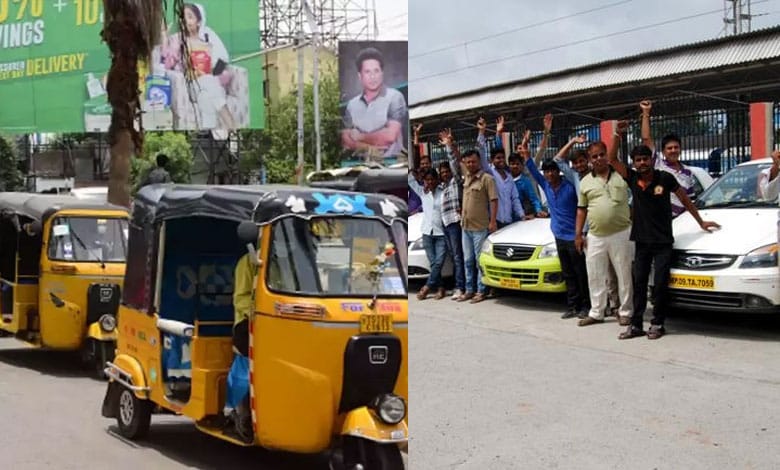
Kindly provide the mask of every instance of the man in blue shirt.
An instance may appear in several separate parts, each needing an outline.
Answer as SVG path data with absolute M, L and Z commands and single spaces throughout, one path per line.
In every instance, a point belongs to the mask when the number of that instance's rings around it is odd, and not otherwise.
M 498 211 L 496 219 L 499 229 L 517 220 L 524 219 L 524 214 L 513 178 L 506 164 L 506 157 L 500 137 L 500 133 L 503 128 L 503 117 L 499 117 L 495 145 L 493 151 L 489 152 L 485 133 L 487 125 L 483 117 L 477 121 L 477 127 L 479 132 L 477 140 L 483 170 L 494 178 L 496 189 L 498 193 Z M 490 153 L 491 161 L 487 160 Z
M 590 311 L 590 299 L 587 274 L 584 255 L 576 250 L 574 242 L 575 238 L 575 227 L 578 196 L 574 186 L 568 181 L 562 178 L 557 164 L 551 160 L 545 160 L 542 164 L 543 177 L 526 152 L 526 164 L 530 173 L 545 193 L 548 203 L 551 220 L 551 229 L 554 235 L 562 272 L 567 288 L 567 309 L 561 318 L 566 319 L 576 317 L 582 312 Z
M 532 181 L 524 173 L 525 168 L 523 158 L 518 154 L 511 154 L 508 160 L 510 171 L 512 175 L 524 212 L 532 217 L 546 217 L 549 215 L 543 209 L 540 201 L 533 187 Z

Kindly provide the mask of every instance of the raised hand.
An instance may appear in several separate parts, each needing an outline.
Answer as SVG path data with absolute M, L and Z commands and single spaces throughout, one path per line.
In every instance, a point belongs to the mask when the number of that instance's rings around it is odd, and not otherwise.
M 522 147 L 527 150 L 531 135 L 531 131 L 530 129 L 526 129 L 523 136 L 521 143 Z
M 616 131 L 620 134 L 625 134 L 627 131 L 629 126 L 629 122 L 626 120 L 622 120 L 617 122 L 617 126 Z
M 551 113 L 549 113 L 544 116 L 543 120 L 544 128 L 545 133 L 549 133 L 551 130 L 553 121 L 553 117 Z
M 639 103 L 641 109 L 643 113 L 648 114 L 649 114 L 652 108 L 652 102 L 649 100 L 644 100 Z
M 777 150 L 772 152 L 771 156 L 774 165 L 780 167 L 780 150 Z
M 487 125 L 485 119 L 482 117 L 480 117 L 477 122 L 476 126 L 480 133 L 484 133 L 486 129 Z
M 415 124 L 413 128 L 416 135 L 418 135 L 423 126 L 422 122 L 421 123 Z
M 442 130 L 441 130 L 438 135 L 440 144 L 449 147 L 452 145 L 452 137 L 451 130 L 450 128 L 446 128 Z
M 496 130 L 497 134 L 502 132 L 504 128 L 504 124 L 505 120 L 504 116 L 500 116 L 497 118 L 496 125 Z
M 586 134 L 581 134 L 571 139 L 576 143 L 581 144 L 586 142 L 587 141 L 587 137 Z

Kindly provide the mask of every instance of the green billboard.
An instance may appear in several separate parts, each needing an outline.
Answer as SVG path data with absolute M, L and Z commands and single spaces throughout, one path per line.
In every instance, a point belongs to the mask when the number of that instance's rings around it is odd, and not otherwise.
M 0 0 L 0 131 L 16 133 L 59 132 L 106 132 L 110 122 L 111 109 L 106 96 L 106 78 L 110 63 L 110 54 L 100 35 L 103 27 L 103 0 Z M 257 0 L 202 0 L 185 4 L 185 33 L 181 33 L 171 10 L 160 27 L 164 34 L 150 61 L 142 66 L 139 86 L 145 130 L 196 130 L 262 128 L 264 121 L 263 83 Z M 185 78 L 187 59 L 191 65 L 192 81 Z

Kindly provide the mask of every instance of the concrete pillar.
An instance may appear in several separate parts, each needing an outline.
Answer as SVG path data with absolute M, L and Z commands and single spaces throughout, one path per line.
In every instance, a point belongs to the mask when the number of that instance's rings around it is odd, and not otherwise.
M 613 135 L 616 131 L 617 127 L 617 120 L 608 120 L 600 122 L 600 140 L 606 144 L 608 150 L 612 147 Z
M 758 159 L 770 156 L 772 149 L 774 128 L 773 127 L 773 102 L 758 102 L 750 104 L 750 135 L 751 159 Z

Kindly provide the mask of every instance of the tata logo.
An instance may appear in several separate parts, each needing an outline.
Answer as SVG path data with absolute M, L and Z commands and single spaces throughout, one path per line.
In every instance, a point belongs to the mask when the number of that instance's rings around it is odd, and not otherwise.
M 382 365 L 387 363 L 388 359 L 388 346 L 371 346 L 368 348 L 369 358 L 369 362 L 374 365 Z
M 341 307 L 343 311 L 352 312 L 362 312 L 364 309 L 363 305 L 359 303 L 343 303 L 342 302 Z
M 691 256 L 684 259 L 683 264 L 687 267 L 693 268 L 697 268 L 701 266 L 703 264 L 703 260 L 701 257 L 697 256 Z
M 506 256 L 508 257 L 512 257 L 514 255 L 514 251 L 513 248 L 509 247 L 506 251 Z

